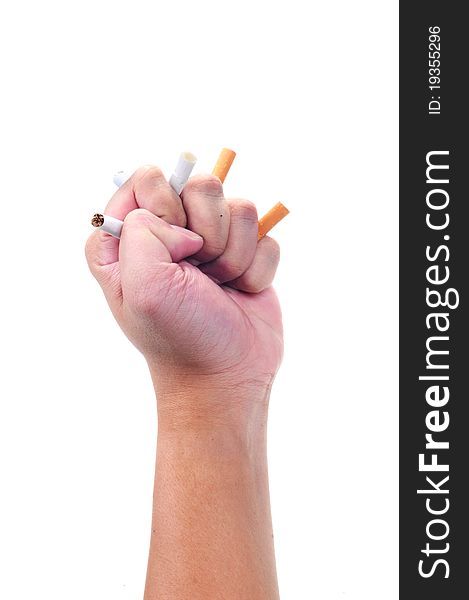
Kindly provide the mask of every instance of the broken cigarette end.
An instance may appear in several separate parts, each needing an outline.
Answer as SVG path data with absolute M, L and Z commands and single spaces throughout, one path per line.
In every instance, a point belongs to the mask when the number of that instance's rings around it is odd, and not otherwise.
M 287 215 L 289 214 L 289 210 L 281 203 L 279 202 L 271 208 L 259 221 L 258 226 L 258 241 L 262 238 L 280 221 Z
M 101 227 L 104 223 L 104 216 L 101 214 L 97 213 L 92 217 L 91 222 L 92 226 L 95 227 Z
M 218 177 L 222 183 L 223 183 L 230 169 L 236 155 L 235 151 L 223 147 L 213 170 L 212 174 Z
M 123 221 L 111 216 L 97 213 L 91 218 L 91 223 L 94 227 L 98 228 L 106 233 L 108 233 L 114 237 L 120 238 L 123 225 Z

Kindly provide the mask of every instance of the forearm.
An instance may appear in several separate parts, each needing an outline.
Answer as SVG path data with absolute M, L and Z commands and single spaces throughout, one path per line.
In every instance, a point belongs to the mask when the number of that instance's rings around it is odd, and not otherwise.
M 278 598 L 269 497 L 266 451 L 266 403 L 264 398 L 258 402 L 251 400 L 253 411 L 249 416 L 225 421 L 213 420 L 207 423 L 197 418 L 183 429 L 163 411 L 160 412 L 151 542 L 145 594 L 145 600 L 221 599 L 228 600 L 274 600 Z M 194 400 L 200 405 L 200 399 L 186 398 L 186 407 Z M 164 407 L 164 399 L 159 401 Z

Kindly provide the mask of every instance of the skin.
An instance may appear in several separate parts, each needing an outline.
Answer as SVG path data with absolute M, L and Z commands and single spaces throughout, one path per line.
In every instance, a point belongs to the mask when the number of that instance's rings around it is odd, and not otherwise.
M 86 254 L 90 269 L 101 286 L 117 322 L 148 363 L 156 394 L 158 413 L 158 437 L 151 540 L 144 600 L 273 600 L 278 599 L 268 485 L 266 450 L 266 426 L 270 388 L 281 361 L 283 345 L 280 307 L 271 285 L 279 260 L 278 244 L 268 236 L 257 242 L 257 213 L 254 205 L 246 200 L 224 198 L 222 184 L 215 176 L 203 175 L 190 178 L 180 198 L 170 187 L 158 167 L 142 167 L 114 194 L 105 210 L 106 214 L 125 220 L 120 241 L 103 232 L 95 230 L 86 244 Z

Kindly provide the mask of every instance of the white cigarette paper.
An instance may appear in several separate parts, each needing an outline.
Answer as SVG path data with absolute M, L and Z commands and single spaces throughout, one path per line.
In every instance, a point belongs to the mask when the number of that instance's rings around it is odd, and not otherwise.
M 191 152 L 182 152 L 175 169 L 169 180 L 169 183 L 176 193 L 179 195 L 182 191 L 189 178 L 197 160 L 197 159 Z
M 103 223 L 98 228 L 110 234 L 114 237 L 119 239 L 121 237 L 121 233 L 123 225 L 123 221 L 111 216 L 107 215 L 102 215 Z
M 125 172 L 123 171 L 119 171 L 114 175 L 113 180 L 114 184 L 118 187 L 120 187 L 129 179 L 129 175 Z

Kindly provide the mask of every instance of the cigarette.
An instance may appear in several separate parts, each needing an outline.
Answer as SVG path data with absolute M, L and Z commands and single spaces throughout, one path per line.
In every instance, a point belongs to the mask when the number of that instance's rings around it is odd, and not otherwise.
M 179 196 L 187 182 L 194 167 L 197 159 L 191 152 L 182 152 L 174 171 L 169 180 L 170 185 Z
M 111 234 L 114 237 L 119 239 L 121 237 L 121 233 L 123 225 L 123 221 L 111 216 L 97 213 L 92 217 L 91 222 L 92 226 L 99 228 L 107 233 Z
M 230 169 L 236 155 L 235 151 L 223 147 L 213 170 L 212 174 L 217 176 L 223 184 Z
M 259 220 L 258 225 L 258 241 L 262 238 L 280 221 L 287 215 L 289 214 L 289 210 L 281 203 L 279 202 L 274 206 Z
M 114 175 L 113 180 L 114 184 L 118 187 L 120 187 L 128 180 L 130 176 L 126 173 L 123 171 L 119 171 Z

